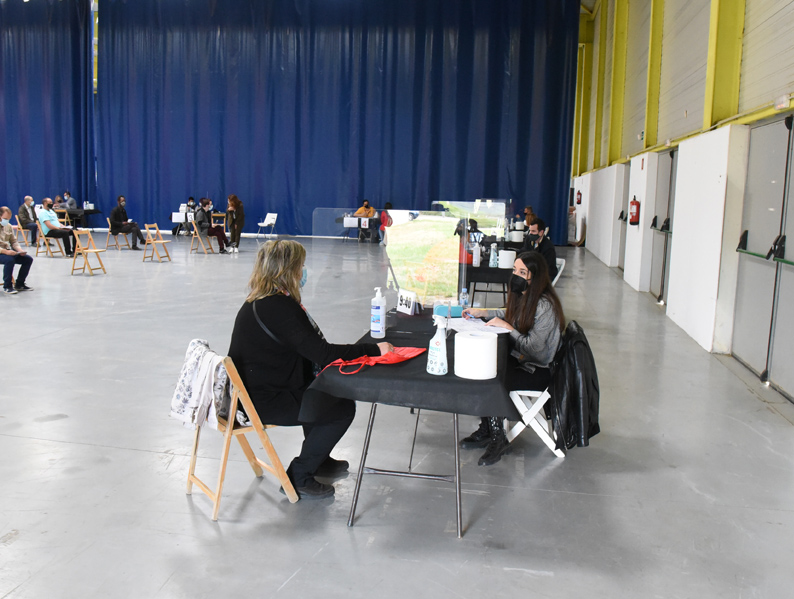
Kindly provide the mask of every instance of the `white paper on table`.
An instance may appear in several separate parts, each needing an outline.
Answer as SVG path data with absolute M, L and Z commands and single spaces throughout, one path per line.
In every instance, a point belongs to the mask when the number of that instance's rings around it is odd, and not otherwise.
M 510 330 L 502 327 L 494 326 L 489 326 L 484 322 L 478 318 L 474 319 L 452 318 L 449 321 L 449 328 L 459 332 L 489 332 L 498 334 L 511 332 Z

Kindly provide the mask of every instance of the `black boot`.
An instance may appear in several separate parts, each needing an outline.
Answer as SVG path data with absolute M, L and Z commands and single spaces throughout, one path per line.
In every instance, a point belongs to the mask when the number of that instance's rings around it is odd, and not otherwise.
M 484 448 L 488 445 L 491 437 L 488 418 L 481 418 L 481 422 L 479 428 L 473 433 L 460 441 L 460 447 L 466 449 Z
M 510 453 L 512 448 L 507 440 L 503 426 L 502 418 L 491 417 L 489 420 L 491 435 L 490 441 L 485 452 L 478 461 L 478 465 L 483 466 L 491 465 L 499 461 L 502 455 Z

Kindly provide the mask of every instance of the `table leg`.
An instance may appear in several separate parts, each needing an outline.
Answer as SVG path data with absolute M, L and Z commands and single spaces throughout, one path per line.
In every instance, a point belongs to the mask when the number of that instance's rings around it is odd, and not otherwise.
M 455 447 L 455 473 L 456 495 L 457 535 L 458 539 L 462 538 L 462 515 L 461 492 L 460 463 L 459 429 L 458 424 L 458 415 L 456 412 L 453 416 L 454 439 Z
M 410 457 L 409 459 L 408 472 L 411 472 L 412 468 L 412 460 L 414 453 L 416 439 L 418 428 L 419 419 L 421 411 L 420 409 L 417 409 L 415 413 L 416 413 L 416 418 L 415 427 L 412 444 Z
M 364 473 L 366 459 L 370 442 L 377 404 L 373 402 L 367 428 L 365 438 L 358 474 L 354 491 L 354 494 L 348 521 L 348 526 L 353 527 L 355 513 L 361 485 Z M 457 437 L 457 428 L 456 435 Z

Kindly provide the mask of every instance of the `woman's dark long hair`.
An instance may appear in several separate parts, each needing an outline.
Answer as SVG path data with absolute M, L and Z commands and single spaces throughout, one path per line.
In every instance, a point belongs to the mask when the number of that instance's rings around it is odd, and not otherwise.
M 520 295 L 511 291 L 508 298 L 506 309 L 505 320 L 513 325 L 521 334 L 525 334 L 533 327 L 538 304 L 541 297 L 545 296 L 552 306 L 559 323 L 561 334 L 565 330 L 565 319 L 561 303 L 551 283 L 548 268 L 545 259 L 539 252 L 525 252 L 518 255 L 516 259 L 522 261 L 532 276 L 526 293 Z

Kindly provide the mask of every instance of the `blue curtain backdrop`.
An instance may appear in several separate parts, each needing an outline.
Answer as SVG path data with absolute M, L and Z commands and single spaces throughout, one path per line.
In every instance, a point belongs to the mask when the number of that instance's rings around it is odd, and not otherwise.
M 515 209 L 530 203 L 551 224 L 555 242 L 566 242 L 579 3 L 575 0 L 339 0 L 180 0 L 100 0 L 98 119 L 98 195 L 105 206 L 120 193 L 128 197 L 128 212 L 138 220 L 168 222 L 169 214 L 190 195 L 211 197 L 219 208 L 233 192 L 246 204 L 247 230 L 255 230 L 255 221 L 267 212 L 278 212 L 280 233 L 309 234 L 314 207 L 356 207 L 365 196 L 377 207 L 390 200 L 395 208 L 428 209 L 433 200 L 470 200 L 482 197 L 513 198 Z
M 9 205 L 15 214 L 25 195 L 32 195 L 38 203 L 45 195 L 53 198 L 67 189 L 80 201 L 93 201 L 95 194 L 93 121 L 93 98 L 90 0 L 33 1 L 1 0 L 0 5 L 0 195 L 0 203 Z

